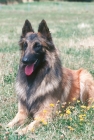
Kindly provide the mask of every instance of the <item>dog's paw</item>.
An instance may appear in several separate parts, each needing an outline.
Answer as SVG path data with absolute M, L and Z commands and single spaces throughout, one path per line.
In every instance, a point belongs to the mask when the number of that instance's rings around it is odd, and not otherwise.
M 23 133 L 22 129 L 18 129 L 20 130 L 16 130 L 15 133 L 16 134 L 20 135 L 24 135 L 24 131 Z
M 13 128 L 13 123 L 11 122 L 9 123 L 8 123 L 6 127 L 11 128 Z
M 14 132 L 19 135 L 24 135 L 29 132 L 28 127 L 26 127 L 22 129 L 18 129 Z

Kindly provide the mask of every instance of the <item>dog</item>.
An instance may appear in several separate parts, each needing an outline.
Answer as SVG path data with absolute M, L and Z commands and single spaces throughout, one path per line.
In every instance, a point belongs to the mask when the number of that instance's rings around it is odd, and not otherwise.
M 61 62 L 56 48 L 53 42 L 51 34 L 45 20 L 42 20 L 40 24 L 39 23 L 38 33 L 35 33 L 30 22 L 26 20 L 22 29 L 22 32 L 19 43 L 21 51 L 21 55 L 19 67 L 15 85 L 18 98 L 18 112 L 14 118 L 8 125 L 8 127 L 13 127 L 13 126 L 18 124 L 19 125 L 24 124 L 25 120 L 30 114 L 34 119 L 34 121 L 24 128 L 17 131 L 19 135 L 25 134 L 40 125 L 41 120 L 47 121 L 48 119 L 53 117 L 51 112 L 56 112 L 57 109 L 58 111 L 59 106 L 57 106 L 57 102 L 60 101 L 60 104 L 64 103 L 68 104 L 69 102 L 73 104 L 76 100 L 80 99 L 82 103 L 86 103 L 89 107 L 94 101 L 94 82 L 93 78 L 90 73 L 83 69 L 82 68 L 78 70 L 71 70 L 66 68 L 62 68 Z M 72 99 L 75 98 L 75 101 Z M 45 112 L 46 109 L 46 114 Z

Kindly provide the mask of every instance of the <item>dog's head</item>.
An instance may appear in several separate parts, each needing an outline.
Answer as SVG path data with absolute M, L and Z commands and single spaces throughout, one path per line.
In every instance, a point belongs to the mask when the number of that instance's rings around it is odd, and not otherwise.
M 54 47 L 50 31 L 49 32 L 49 28 L 48 28 L 46 23 L 43 19 L 39 25 L 38 31 L 36 34 L 34 31 L 31 24 L 28 20 L 26 20 L 22 29 L 22 33 L 21 38 L 19 42 L 19 45 L 20 43 L 22 53 L 21 54 L 21 62 L 23 65 L 25 69 L 25 74 L 29 76 L 30 75 L 39 67 L 42 67 L 46 62 L 46 58 L 47 52 L 53 52 L 55 49 L 55 47 Z

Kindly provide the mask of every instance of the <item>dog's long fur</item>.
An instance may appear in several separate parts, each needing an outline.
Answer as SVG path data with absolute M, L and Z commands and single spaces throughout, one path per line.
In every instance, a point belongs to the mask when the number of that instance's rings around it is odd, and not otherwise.
M 16 90 L 18 97 L 18 112 L 14 119 L 7 126 L 12 127 L 17 124 L 22 124 L 28 116 L 28 115 L 32 115 L 34 119 L 34 121 L 32 122 L 26 127 L 21 130 L 18 131 L 19 134 L 24 134 L 35 127 L 35 126 L 39 125 L 39 123 L 43 118 L 45 121 L 51 117 L 53 109 L 50 105 L 50 104 L 54 104 L 54 111 L 55 111 L 59 108 L 56 106 L 58 99 L 62 105 L 65 101 L 68 105 L 69 102 L 74 103 L 74 98 L 77 99 L 75 100 L 80 99 L 82 103 L 87 103 L 87 105 L 91 105 L 94 101 L 94 81 L 92 76 L 86 70 L 82 69 L 76 70 L 72 70 L 65 68 L 62 69 L 61 62 L 59 58 L 59 56 L 55 47 L 53 43 L 51 35 L 46 23 L 43 19 L 39 25 L 38 32 L 39 33 L 35 33 L 29 21 L 27 19 L 22 29 L 22 34 L 19 42 L 21 49 L 21 56 L 19 68 L 17 76 L 16 85 Z M 34 66 L 34 70 L 32 74 L 28 75 L 26 75 L 25 70 L 25 66 L 33 64 Z M 48 111 L 46 112 L 48 113 L 44 113 L 44 110 Z

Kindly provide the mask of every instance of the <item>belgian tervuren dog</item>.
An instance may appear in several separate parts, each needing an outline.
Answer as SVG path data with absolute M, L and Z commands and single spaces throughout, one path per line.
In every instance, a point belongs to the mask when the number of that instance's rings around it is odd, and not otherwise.
M 80 99 L 82 103 L 87 103 L 87 105 L 91 105 L 94 100 L 94 81 L 92 76 L 87 71 L 83 69 L 75 70 L 71 70 L 66 68 L 62 68 L 60 59 L 56 49 L 53 43 L 52 37 L 48 27 L 45 21 L 46 20 L 42 20 L 40 24 L 39 23 L 38 33 L 35 33 L 30 23 L 27 19 L 22 29 L 22 34 L 19 43 L 21 50 L 21 56 L 20 61 L 19 68 L 16 81 L 16 90 L 18 97 L 18 112 L 14 119 L 7 126 L 12 127 L 17 124 L 22 124 L 28 116 L 28 115 L 32 115 L 34 119 L 34 121 L 24 128 L 19 130 L 18 133 L 20 134 L 24 134 L 28 132 L 30 129 L 30 131 L 34 128 L 39 125 L 40 121 L 43 120 L 45 121 L 52 117 L 52 111 L 56 111 L 58 107 L 56 105 L 58 100 L 59 100 L 61 104 L 65 102 L 67 103 L 69 102 L 73 103 L 74 102 L 73 98 L 77 99 L 76 100 Z M 49 106 L 51 105 L 54 106 L 54 107 Z M 43 111 L 46 110 L 46 113 Z

